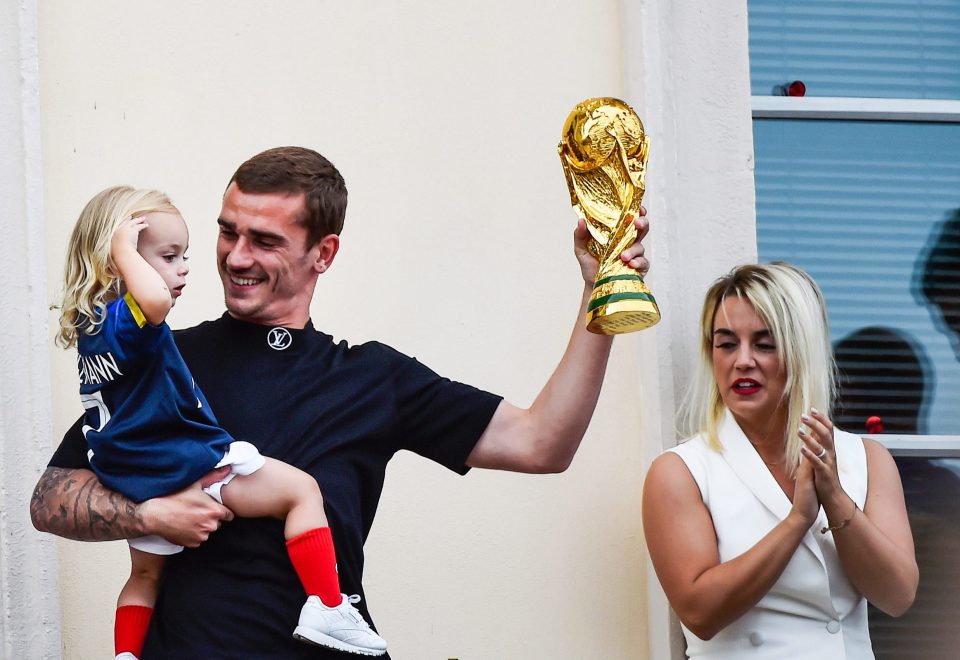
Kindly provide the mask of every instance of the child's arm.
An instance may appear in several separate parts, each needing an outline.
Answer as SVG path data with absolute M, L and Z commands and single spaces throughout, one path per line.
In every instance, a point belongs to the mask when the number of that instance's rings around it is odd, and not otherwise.
M 127 290 L 134 298 L 150 325 L 158 325 L 163 323 L 172 306 L 171 293 L 160 274 L 137 252 L 137 243 L 140 232 L 148 226 L 145 217 L 127 218 L 119 224 L 113 235 L 111 245 L 111 255 Z

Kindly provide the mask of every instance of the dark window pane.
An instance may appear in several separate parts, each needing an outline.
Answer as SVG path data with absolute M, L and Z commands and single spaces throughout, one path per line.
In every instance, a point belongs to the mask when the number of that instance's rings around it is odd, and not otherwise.
M 915 542 L 920 575 L 918 594 L 913 606 L 902 618 L 894 619 L 871 607 L 870 612 L 871 636 L 877 660 L 898 660 L 920 658 L 927 660 L 953 660 L 960 656 L 960 558 L 960 489 L 960 459 L 935 459 L 898 457 L 897 462 L 902 476 L 909 516 Z

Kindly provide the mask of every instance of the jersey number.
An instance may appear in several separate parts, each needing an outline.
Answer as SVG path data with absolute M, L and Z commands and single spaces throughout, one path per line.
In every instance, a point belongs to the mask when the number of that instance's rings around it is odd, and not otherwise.
M 99 421 L 99 426 L 95 427 L 85 424 L 82 426 L 82 433 L 86 439 L 88 432 L 92 430 L 100 432 L 110 420 L 110 413 L 102 398 L 102 393 L 98 391 L 91 394 L 81 394 L 80 396 L 83 407 L 87 410 L 97 410 Z

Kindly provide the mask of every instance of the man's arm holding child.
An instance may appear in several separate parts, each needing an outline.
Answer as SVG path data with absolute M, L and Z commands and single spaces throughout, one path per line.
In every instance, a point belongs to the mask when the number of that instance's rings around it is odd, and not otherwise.
M 89 541 L 103 541 L 133 538 L 149 535 L 159 535 L 174 543 L 188 547 L 196 547 L 206 540 L 222 523 L 233 518 L 232 512 L 204 493 L 199 482 L 175 494 L 138 503 L 102 486 L 92 471 L 79 468 L 65 468 L 50 466 L 45 471 L 35 487 L 30 507 L 32 521 L 36 529 L 74 540 Z M 204 478 L 204 482 L 212 482 L 224 475 L 214 472 Z M 220 473 L 230 468 L 222 468 Z

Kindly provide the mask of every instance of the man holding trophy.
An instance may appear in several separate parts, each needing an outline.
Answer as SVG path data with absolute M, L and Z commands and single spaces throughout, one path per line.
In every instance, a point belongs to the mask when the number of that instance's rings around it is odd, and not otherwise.
M 416 361 L 375 342 L 349 347 L 314 329 L 309 307 L 316 281 L 336 257 L 346 203 L 346 189 L 338 170 L 318 152 L 298 147 L 274 148 L 250 158 L 233 175 L 224 195 L 216 254 L 228 311 L 220 318 L 177 333 L 177 345 L 222 425 L 237 438 L 254 441 L 262 451 L 312 474 L 321 485 L 336 546 L 340 583 L 347 594 L 362 595 L 363 545 L 375 516 L 387 463 L 396 451 L 408 449 L 464 475 L 472 467 L 532 473 L 560 472 L 570 466 L 598 401 L 614 333 L 652 325 L 660 316 L 641 276 L 649 267 L 640 242 L 648 230 L 641 202 L 648 145 L 641 124 L 626 104 L 612 99 L 597 99 L 578 105 L 568 120 L 560 150 L 567 181 L 580 219 L 574 234 L 574 249 L 585 283 L 581 307 L 590 327 L 579 319 L 557 368 L 529 409 L 518 407 L 494 395 L 442 378 Z M 289 621 L 296 620 L 301 603 L 295 575 L 283 549 L 281 522 L 267 519 L 236 520 L 213 534 L 233 514 L 201 492 L 200 483 L 175 495 L 134 503 L 104 488 L 90 470 L 79 422 L 69 432 L 36 487 L 30 511 L 36 528 L 77 540 L 111 540 L 156 534 L 189 548 L 169 562 L 143 657 L 341 658 L 342 654 L 304 645 L 289 637 Z M 282 351 L 269 343 L 269 333 L 282 326 L 290 340 Z M 213 596 L 215 603 L 198 614 L 196 606 Z M 370 622 L 365 600 L 357 606 Z M 291 295 L 289 283 L 299 283 L 300 289 Z

